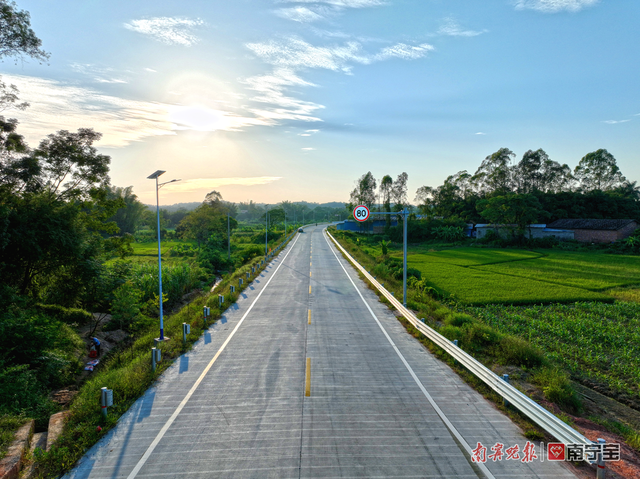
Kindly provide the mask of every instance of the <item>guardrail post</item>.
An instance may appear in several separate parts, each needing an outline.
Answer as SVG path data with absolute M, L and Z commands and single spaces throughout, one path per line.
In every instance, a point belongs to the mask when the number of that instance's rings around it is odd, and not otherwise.
M 603 438 L 598 438 L 598 442 L 602 451 L 598 454 L 597 463 L 597 479 L 606 479 L 606 474 L 605 463 L 602 448 L 606 442 Z
M 219 301 L 219 308 L 221 308 L 224 303 L 224 296 L 222 295 L 218 295 Z
M 502 378 L 508 385 L 509 381 L 509 375 L 507 374 L 503 374 Z M 505 406 L 509 406 L 509 401 L 503 398 L 503 402 Z
M 247 280 L 250 279 L 250 274 L 248 271 L 246 274 L 246 278 Z
M 235 292 L 235 287 L 236 286 L 232 285 L 230 287 L 230 292 L 233 293 Z
M 190 335 L 190 325 L 186 323 L 184 323 L 182 324 L 183 328 L 183 344 L 185 344 L 186 346 L 187 336 L 189 333 Z
M 239 287 L 241 287 L 243 283 L 243 279 L 241 278 L 239 278 Z
M 426 322 L 425 318 L 421 318 L 421 322 L 426 324 Z
M 156 349 L 155 347 L 151 349 L 152 363 L 152 370 L 155 374 L 157 366 L 156 363 L 156 355 L 157 347 Z
M 454 345 L 454 346 L 459 347 L 459 344 L 457 339 L 452 341 Z M 454 365 L 457 365 L 458 363 L 458 362 L 454 357 Z M 424 323 L 424 318 L 423 321 Z
M 101 412 L 102 416 L 106 419 L 107 415 L 107 407 L 113 405 L 113 399 L 112 390 L 107 389 L 106 387 L 101 387 Z

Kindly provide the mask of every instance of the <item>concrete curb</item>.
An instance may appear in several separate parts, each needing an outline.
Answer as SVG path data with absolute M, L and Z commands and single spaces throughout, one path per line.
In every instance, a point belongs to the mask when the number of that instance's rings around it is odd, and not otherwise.
M 29 446 L 29 442 L 34 431 L 35 425 L 35 420 L 30 420 L 17 431 L 14 440 L 10 446 L 6 456 L 0 463 L 0 479 L 17 479 L 19 475 L 24 455 Z
M 65 422 L 71 411 L 66 410 L 55 414 L 50 417 L 48 428 L 46 446 L 46 451 L 50 450 L 53 444 L 60 436 L 62 434 Z

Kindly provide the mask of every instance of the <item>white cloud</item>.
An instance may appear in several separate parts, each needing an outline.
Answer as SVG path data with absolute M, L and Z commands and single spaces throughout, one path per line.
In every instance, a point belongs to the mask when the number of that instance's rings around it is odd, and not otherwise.
M 614 124 L 625 123 L 631 121 L 630 119 L 626 119 L 624 120 L 608 120 L 604 121 L 604 123 L 609 124 Z
M 324 18 L 322 15 L 306 7 L 298 6 L 299 7 L 286 8 L 275 10 L 277 15 L 290 20 L 302 23 L 308 23 L 320 20 Z
M 300 3 L 323 4 L 329 5 L 341 8 L 364 8 L 383 5 L 387 2 L 380 0 L 280 0 L 279 4 L 280 3 Z
M 341 45 L 323 46 L 314 46 L 297 37 L 290 37 L 282 40 L 248 44 L 245 46 L 261 59 L 276 68 L 272 74 L 251 77 L 241 80 L 250 89 L 261 93 L 250 100 L 277 106 L 272 109 L 247 109 L 251 113 L 268 121 L 277 122 L 287 120 L 322 121 L 314 115 L 316 110 L 324 108 L 323 105 L 294 98 L 284 93 L 293 86 L 309 87 L 315 85 L 302 79 L 296 72 L 310 68 L 318 68 L 350 74 L 353 64 L 369 64 L 373 62 L 386 60 L 394 57 L 409 60 L 421 58 L 434 49 L 431 45 L 425 44 L 414 46 L 401 43 L 385 48 L 373 55 L 363 52 L 361 44 L 355 41 L 347 42 Z
M 321 130 L 315 129 L 310 129 L 312 130 L 307 130 L 303 133 L 298 134 L 298 136 L 308 137 L 313 135 L 314 134 L 319 132 Z
M 600 0 L 516 0 L 515 4 L 517 9 L 530 9 L 546 13 L 556 13 L 562 11 L 569 11 L 576 12 L 581 10 L 584 8 L 597 4 Z
M 285 90 L 292 86 L 316 86 L 300 78 L 291 69 L 279 68 L 271 74 L 251 77 L 241 80 L 251 90 L 257 91 L 259 95 L 252 98 L 253 101 L 274 105 L 278 107 L 270 111 L 262 109 L 247 108 L 250 112 L 259 117 L 275 121 L 288 119 L 292 120 L 321 121 L 320 119 L 313 116 L 314 111 L 325 107 L 322 105 L 293 98 L 285 95 Z
M 175 135 L 177 130 L 191 130 L 206 131 L 223 130 L 232 131 L 249 126 L 273 124 L 273 120 L 267 116 L 254 115 L 244 116 L 226 111 L 220 111 L 202 107 L 193 107 L 154 102 L 131 100 L 103 94 L 93 90 L 55 81 L 31 77 L 3 75 L 5 82 L 18 85 L 21 98 L 32 105 L 29 109 L 11 114 L 20 121 L 18 132 L 25 136 L 30 146 L 36 146 L 46 135 L 62 129 L 73 130 L 80 128 L 93 128 L 104 135 L 98 144 L 102 147 L 120 147 L 155 136 Z
M 238 185 L 239 186 L 252 186 L 268 184 L 279 180 L 283 177 L 271 177 L 265 176 L 263 177 L 241 177 L 219 178 L 201 178 L 184 180 L 167 186 L 170 186 L 173 193 L 177 192 L 182 193 L 193 192 L 201 190 L 206 190 L 210 191 L 213 188 L 224 186 Z
M 166 44 L 176 44 L 186 46 L 190 46 L 198 41 L 197 37 L 191 33 L 194 28 L 205 24 L 205 22 L 199 19 L 174 18 L 168 17 L 157 17 L 148 19 L 133 20 L 129 23 L 124 24 L 125 28 L 150 36 L 156 40 Z
M 450 36 L 471 37 L 480 35 L 487 32 L 487 30 L 477 31 L 470 30 L 466 30 L 462 29 L 460 25 L 452 18 L 447 18 L 444 23 L 440 28 L 436 34 Z
M 149 68 L 144 68 L 145 71 L 154 73 L 158 72 L 156 70 Z
M 267 63 L 280 67 L 287 67 L 293 70 L 303 68 L 319 68 L 350 73 L 352 68 L 351 63 L 369 64 L 375 61 L 380 61 L 395 57 L 409 60 L 421 58 L 434 49 L 432 45 L 424 44 L 413 46 L 400 43 L 383 49 L 375 55 L 363 53 L 361 43 L 353 41 L 340 45 L 325 47 L 314 46 L 297 37 L 291 37 L 283 41 L 272 41 L 265 43 L 254 43 L 245 45 Z
M 479 132 L 475 133 L 475 135 L 486 135 L 486 133 L 482 132 Z
M 89 64 L 71 63 L 70 65 L 71 69 L 77 72 L 90 77 L 97 83 L 128 83 L 128 80 L 124 79 L 121 73 L 118 74 L 113 68 L 109 68 L 99 67 L 93 64 Z
M 314 46 L 297 37 L 291 37 L 283 41 L 270 41 L 266 43 L 253 43 L 245 45 L 267 63 L 280 67 L 301 68 L 322 68 L 336 71 L 341 70 L 349 72 L 348 62 L 370 63 L 370 59 L 359 54 L 362 45 L 356 42 L 348 42 L 343 46 L 321 47 Z
M 383 49 L 373 57 L 376 60 L 383 60 L 395 57 L 408 60 L 418 59 L 424 57 L 429 52 L 434 50 L 434 47 L 428 44 L 424 44 L 416 46 L 412 46 L 400 43 Z
M 316 148 L 307 147 L 305 148 L 301 148 L 302 150 L 309 151 L 316 150 Z

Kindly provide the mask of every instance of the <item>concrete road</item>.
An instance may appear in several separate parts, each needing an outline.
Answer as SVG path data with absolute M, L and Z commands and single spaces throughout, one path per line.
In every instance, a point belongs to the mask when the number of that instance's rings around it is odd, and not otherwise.
M 521 452 L 527 442 L 517 427 L 407 334 L 395 317 L 358 278 L 354 270 L 336 251 L 320 227 L 310 227 L 297 237 L 245 291 L 242 298 L 204 336 L 189 353 L 180 358 L 99 443 L 87 453 L 67 478 L 138 478 L 160 477 L 219 478 L 520 478 L 574 478 L 561 463 L 541 461 L 539 444 L 535 450 L 538 458 L 526 463 L 521 460 L 489 461 L 485 464 L 473 463 L 468 452 L 480 443 L 492 454 L 491 447 L 501 442 L 505 449 L 517 444 Z

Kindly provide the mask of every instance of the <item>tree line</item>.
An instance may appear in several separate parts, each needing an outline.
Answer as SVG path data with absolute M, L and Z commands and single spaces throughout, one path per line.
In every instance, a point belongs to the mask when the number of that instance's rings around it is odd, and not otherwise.
M 378 183 L 370 171 L 359 178 L 346 206 L 350 211 L 358 204 L 381 208 L 387 211 L 401 211 L 405 206 L 428 218 L 442 218 L 452 221 L 479 223 L 483 222 L 516 224 L 521 231 L 527 223 L 548 222 L 564 218 L 640 218 L 640 188 L 635 181 L 628 180 L 621 172 L 614 156 L 603 148 L 585 155 L 573 170 L 567 165 L 553 161 L 543 149 L 528 150 L 517 163 L 515 153 L 507 148 L 502 148 L 485 158 L 473 174 L 463 170 L 447 177 L 443 184 L 437 187 L 423 186 L 417 189 L 415 197 L 416 207 L 408 204 L 406 188 L 407 174 L 403 172 L 395 181 L 387 174 Z

